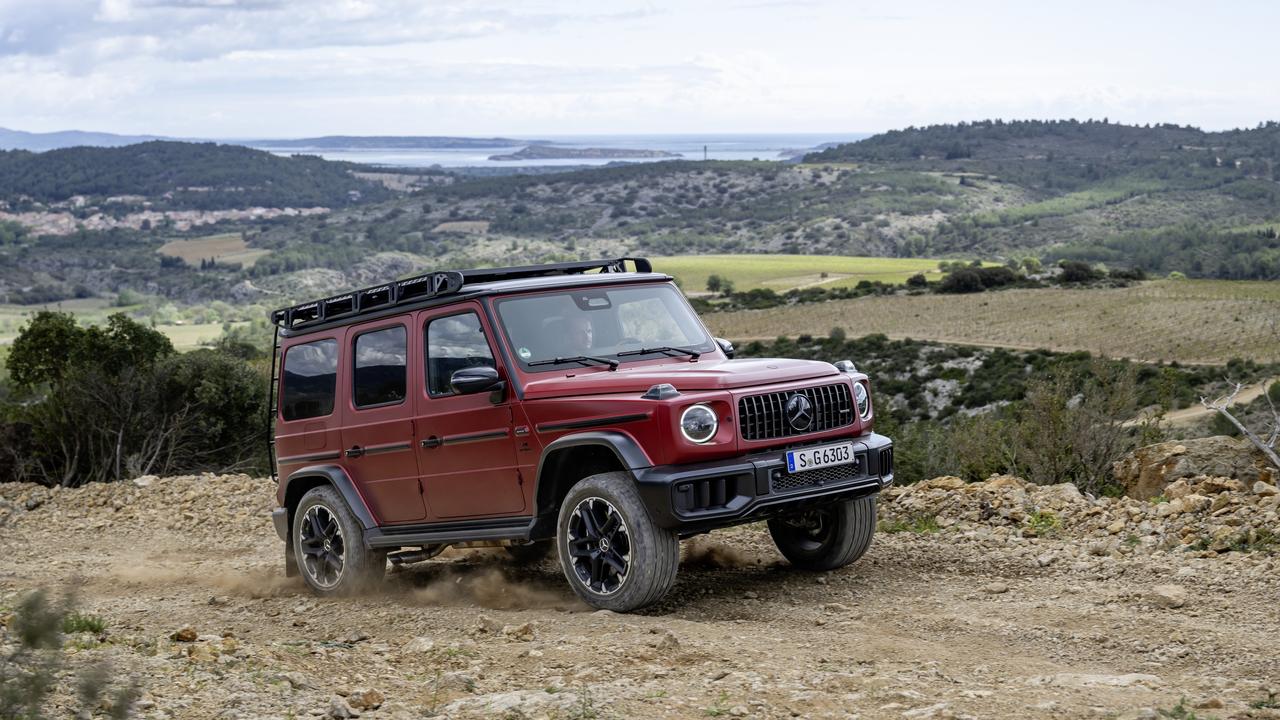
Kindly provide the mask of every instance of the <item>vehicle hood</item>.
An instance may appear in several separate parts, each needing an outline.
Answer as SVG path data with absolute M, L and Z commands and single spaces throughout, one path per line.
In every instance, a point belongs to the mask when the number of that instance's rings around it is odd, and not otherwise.
M 842 375 L 831 363 L 790 359 L 772 359 L 700 360 L 692 363 L 680 358 L 664 362 L 623 364 L 615 371 L 592 368 L 575 369 L 536 375 L 524 385 L 525 399 L 632 392 L 643 393 L 655 384 L 669 383 L 681 391 L 722 390 Z

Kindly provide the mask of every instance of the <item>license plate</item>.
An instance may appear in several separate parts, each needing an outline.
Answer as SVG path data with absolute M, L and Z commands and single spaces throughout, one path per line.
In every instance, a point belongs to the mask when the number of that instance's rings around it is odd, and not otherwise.
M 853 442 L 809 448 L 785 452 L 785 456 L 789 473 L 793 473 L 833 466 L 856 463 L 856 459 L 853 450 Z

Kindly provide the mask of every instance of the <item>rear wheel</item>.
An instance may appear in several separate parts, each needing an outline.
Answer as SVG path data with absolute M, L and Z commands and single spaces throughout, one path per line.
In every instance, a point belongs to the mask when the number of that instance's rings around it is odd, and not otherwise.
M 563 501 L 558 519 L 556 544 L 563 571 L 570 585 L 583 600 L 594 607 L 624 612 L 650 605 L 663 597 L 674 584 L 679 564 L 679 542 L 677 534 L 655 525 L 639 496 L 630 475 L 622 471 L 592 475 L 574 486 Z
M 876 495 L 870 495 L 775 518 L 768 521 L 768 528 L 778 550 L 794 566 L 808 570 L 827 571 L 851 564 L 862 556 L 871 545 L 876 527 Z
M 364 546 L 363 529 L 337 491 L 329 486 L 321 486 L 308 491 L 295 511 L 292 532 L 294 555 L 300 575 L 315 592 L 324 595 L 350 594 L 365 590 L 383 578 L 386 566 L 386 551 L 369 550 Z

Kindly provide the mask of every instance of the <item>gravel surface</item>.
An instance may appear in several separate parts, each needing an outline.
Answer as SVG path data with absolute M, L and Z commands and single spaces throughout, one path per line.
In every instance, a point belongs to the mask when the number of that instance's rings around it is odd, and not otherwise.
M 592 610 L 577 602 L 554 564 L 518 568 L 499 550 L 451 551 L 431 561 L 390 572 L 380 593 L 355 598 L 319 599 L 282 572 L 282 550 L 268 519 L 274 489 L 267 479 L 205 475 L 59 490 L 0 484 L 0 605 L 12 609 L 24 593 L 38 587 L 75 589 L 82 610 L 105 618 L 106 631 L 67 638 L 69 668 L 109 658 L 119 677 L 137 677 L 144 690 L 137 714 L 157 718 L 458 717 L 570 718 L 797 717 L 834 718 L 1156 718 L 1178 706 L 1200 718 L 1280 718 L 1267 693 L 1280 691 L 1280 559 L 1274 539 L 1277 497 L 1272 486 L 1249 488 L 1218 478 L 1193 478 L 1155 502 L 1087 498 L 1068 485 L 1037 489 L 1007 476 L 968 486 L 948 477 L 888 492 L 881 503 L 882 530 L 868 555 L 851 567 L 825 575 L 787 568 L 761 526 L 748 526 L 687 541 L 680 580 L 662 605 L 630 616 Z M 66 687 L 55 701 L 71 708 L 73 689 Z

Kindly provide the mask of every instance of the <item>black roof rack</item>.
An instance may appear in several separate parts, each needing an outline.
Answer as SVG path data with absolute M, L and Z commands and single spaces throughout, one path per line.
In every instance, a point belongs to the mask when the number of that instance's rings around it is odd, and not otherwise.
M 513 267 L 434 272 L 366 288 L 327 298 L 275 310 L 270 315 L 271 322 L 278 327 L 292 330 L 358 316 L 404 304 L 457 293 L 466 285 L 545 276 L 583 274 L 592 271 L 603 273 L 627 273 L 626 264 L 630 260 L 638 273 L 652 272 L 652 265 L 646 258 L 625 258 L 545 264 Z

